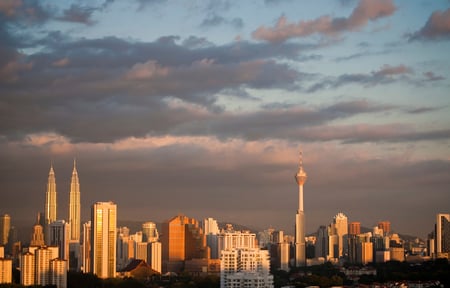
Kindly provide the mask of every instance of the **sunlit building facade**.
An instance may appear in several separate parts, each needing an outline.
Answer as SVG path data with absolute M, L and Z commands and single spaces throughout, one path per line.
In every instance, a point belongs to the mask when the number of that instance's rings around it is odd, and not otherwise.
M 268 250 L 262 250 L 258 248 L 248 249 L 236 249 L 235 248 L 228 250 L 222 250 L 220 260 L 220 287 L 223 288 L 260 287 L 269 288 L 273 287 L 273 277 L 270 273 L 270 256 Z
M 87 273 L 91 272 L 91 221 L 89 221 L 83 224 L 83 239 L 81 249 L 81 259 L 82 257 L 81 264 L 81 271 L 85 273 Z
M 12 259 L 8 259 L 0 258 L 0 284 L 3 284 L 12 283 Z
M 210 252 L 206 244 L 206 240 L 197 220 L 182 215 L 178 215 L 162 224 L 162 234 L 161 239 L 162 245 L 163 273 L 168 272 L 179 272 L 183 270 L 185 261 L 195 259 L 209 259 Z
M 435 242 L 435 252 L 437 258 L 450 258 L 450 214 L 444 214 L 440 213 L 436 215 Z
M 11 219 L 9 215 L 8 214 L 4 214 L 0 216 L 0 245 L 2 245 L 4 246 L 8 244 L 9 234 L 11 227 Z
M 49 239 L 47 239 L 49 234 L 48 230 L 51 223 L 57 220 L 57 197 L 56 182 L 55 173 L 52 164 L 49 173 L 46 193 L 45 208 L 44 212 L 45 218 L 45 222 L 44 222 L 46 238 L 45 240 L 48 245 L 49 243 Z
M 50 262 L 50 280 L 52 285 L 54 285 L 58 288 L 66 288 L 67 286 L 67 276 L 68 264 L 66 260 L 57 258 L 56 259 L 52 259 Z
M 21 270 L 20 277 L 20 284 L 24 286 L 28 286 L 36 284 L 35 283 L 35 257 L 33 253 L 29 252 L 25 252 L 20 255 L 20 272 Z
M 91 272 L 101 278 L 113 278 L 116 274 L 116 234 L 117 212 L 117 206 L 112 202 L 97 202 L 92 206 L 91 221 L 92 228 L 91 229 Z
M 76 162 L 74 159 L 74 164 L 72 173 L 70 189 L 69 198 L 69 213 L 70 235 L 70 240 L 78 242 L 80 241 L 80 234 L 81 230 L 80 223 L 80 187 L 78 175 L 76 167 Z

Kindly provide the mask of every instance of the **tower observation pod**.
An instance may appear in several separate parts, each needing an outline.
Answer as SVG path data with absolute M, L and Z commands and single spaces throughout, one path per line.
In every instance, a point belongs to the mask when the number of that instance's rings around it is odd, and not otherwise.
M 297 212 L 296 216 L 295 247 L 295 261 L 297 267 L 301 267 L 306 266 L 306 258 L 305 235 L 305 217 L 304 213 L 303 192 L 303 186 L 307 179 L 307 175 L 303 168 L 303 160 L 302 151 L 300 151 L 299 158 L 299 167 L 298 172 L 294 175 L 299 188 L 299 203 Z

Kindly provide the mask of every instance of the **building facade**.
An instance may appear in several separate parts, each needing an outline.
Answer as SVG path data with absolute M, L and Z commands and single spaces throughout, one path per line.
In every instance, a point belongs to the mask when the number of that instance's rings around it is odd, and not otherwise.
M 74 159 L 74 165 L 72 173 L 70 189 L 69 198 L 69 213 L 70 235 L 70 241 L 80 242 L 80 233 L 81 229 L 80 224 L 80 187 L 78 175 L 76 167 L 76 162 Z
M 49 172 L 47 185 L 44 215 L 45 219 L 44 226 L 46 237 L 46 243 L 50 244 L 49 243 L 49 239 L 47 240 L 49 234 L 48 230 L 49 226 L 52 222 L 57 220 L 57 198 L 56 181 L 54 169 L 52 163 Z
M 98 202 L 93 204 L 91 214 L 91 235 L 90 239 L 91 241 L 91 255 L 90 259 L 91 263 L 91 267 L 90 271 L 95 274 L 100 278 L 113 278 L 116 274 L 116 236 L 117 214 L 117 206 L 112 202 Z
M 8 244 L 9 234 L 11 227 L 11 219 L 9 215 L 8 214 L 4 214 L 0 216 L 0 246 L 5 246 Z
M 248 249 L 233 248 L 233 249 L 221 251 L 220 272 L 220 287 L 223 288 L 260 287 L 269 288 L 273 287 L 273 275 L 270 274 L 270 256 L 268 250 L 262 250 L 258 248 Z

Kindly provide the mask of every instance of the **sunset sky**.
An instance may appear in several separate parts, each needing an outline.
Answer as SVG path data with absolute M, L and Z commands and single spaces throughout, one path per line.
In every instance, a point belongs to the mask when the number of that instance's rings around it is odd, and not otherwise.
M 228 0 L 39 1 L 1 0 L 0 8 L 0 213 L 10 213 L 12 220 L 33 222 L 38 211 L 44 210 L 46 184 L 51 161 L 55 170 L 58 195 L 58 218 L 67 219 L 68 197 L 73 161 L 76 157 L 81 189 L 82 219 L 90 218 L 90 206 L 97 201 L 113 201 L 118 205 L 118 219 L 161 222 L 180 213 L 200 220 L 205 217 L 266 229 L 270 226 L 293 233 L 298 199 L 298 189 L 294 178 L 301 148 L 308 179 L 304 189 L 307 232 L 315 232 L 320 225 L 328 225 L 339 211 L 345 213 L 351 221 L 360 221 L 363 226 L 372 227 L 380 220 L 390 220 L 394 231 L 424 237 L 432 230 L 436 213 L 450 213 L 450 1 L 329 0 L 325 1 L 265 0 L 234 1 Z

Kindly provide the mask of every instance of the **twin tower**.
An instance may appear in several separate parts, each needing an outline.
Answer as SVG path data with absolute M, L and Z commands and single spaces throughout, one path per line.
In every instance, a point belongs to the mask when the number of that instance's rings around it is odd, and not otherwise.
M 80 188 L 78 175 L 76 167 L 76 161 L 74 160 L 73 170 L 71 179 L 69 199 L 69 217 L 68 221 L 70 226 L 70 240 L 76 242 L 80 242 Z M 48 180 L 47 187 L 45 205 L 45 223 L 46 229 L 45 233 L 46 241 L 48 241 L 49 237 L 48 228 L 51 223 L 57 220 L 57 200 L 56 179 L 52 163 L 51 165 Z

